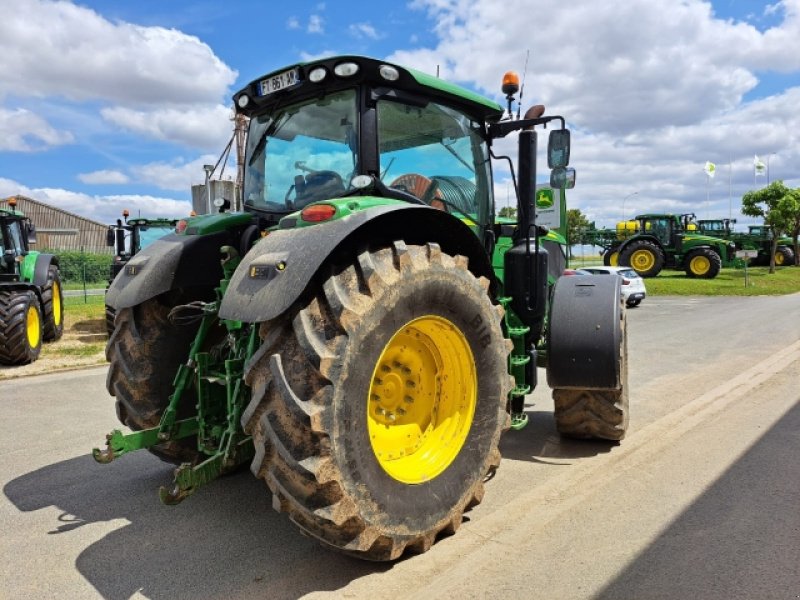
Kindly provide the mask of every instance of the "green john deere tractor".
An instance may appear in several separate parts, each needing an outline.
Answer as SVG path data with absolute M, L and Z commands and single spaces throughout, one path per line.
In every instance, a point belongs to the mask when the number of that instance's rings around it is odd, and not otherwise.
M 695 214 L 644 214 L 636 216 L 635 220 L 618 223 L 615 235 L 595 235 L 596 242 L 604 248 L 603 258 L 606 265 L 615 264 L 632 267 L 641 277 L 655 277 L 666 267 L 685 271 L 688 277 L 710 279 L 716 277 L 722 267 L 734 266 L 736 248 L 733 243 L 720 238 L 697 233 L 697 226 L 694 220 Z
M 147 218 L 137 217 L 129 220 L 129 212 L 126 208 L 123 212 L 123 219 L 117 219 L 116 224 L 109 226 L 107 232 L 107 245 L 114 248 L 114 257 L 110 269 L 108 282 L 109 286 L 131 257 L 161 237 L 174 232 L 179 219 L 161 218 Z M 107 331 L 110 336 L 114 328 L 115 311 L 106 304 L 105 315 Z
M 16 209 L 16 198 L 10 197 L 7 208 L 0 208 L 0 365 L 20 365 L 35 361 L 39 356 L 43 341 L 59 340 L 63 332 L 63 298 L 57 257 L 30 250 L 30 245 L 35 243 L 35 228 L 28 218 Z
M 747 232 L 737 232 L 732 229 L 737 219 L 706 219 L 697 221 L 698 229 L 703 234 L 722 238 L 732 241 L 735 245 L 737 250 L 758 250 L 758 256 L 750 261 L 753 265 L 769 265 L 773 250 L 775 253 L 775 262 L 776 266 L 793 265 L 795 258 L 791 238 L 785 237 L 779 237 L 776 244 L 773 230 L 770 226 L 762 225 L 750 225 Z
M 243 213 L 232 213 L 218 200 L 219 213 L 184 219 L 175 232 L 132 256 L 109 288 L 106 300 L 118 313 L 108 346 L 108 390 L 116 399 L 118 417 L 132 432 L 113 431 L 94 456 L 101 463 L 142 447 L 180 467 L 160 495 L 165 504 L 178 503 L 204 484 L 244 463 L 270 488 L 274 506 L 309 535 L 335 550 L 369 560 L 394 560 L 406 551 L 425 552 L 438 538 L 459 528 L 464 512 L 482 499 L 485 478 L 499 466 L 501 433 L 525 426 L 524 398 L 537 384 L 537 366 L 545 367 L 554 396 L 556 428 L 565 436 L 620 440 L 628 424 L 625 318 L 617 282 L 603 278 L 559 277 L 564 267 L 563 237 L 535 225 L 536 128 L 549 125 L 548 154 L 551 187 L 562 191 L 574 184 L 575 170 L 568 168 L 570 139 L 563 117 L 543 115 L 543 107 L 535 107 L 521 119 L 504 119 L 505 107 L 434 77 L 379 60 L 345 56 L 290 66 L 257 79 L 233 96 L 237 111 L 248 118 Z M 494 140 L 518 133 L 518 222 L 495 220 L 491 156 Z M 510 111 L 518 85 L 512 79 L 504 84 Z

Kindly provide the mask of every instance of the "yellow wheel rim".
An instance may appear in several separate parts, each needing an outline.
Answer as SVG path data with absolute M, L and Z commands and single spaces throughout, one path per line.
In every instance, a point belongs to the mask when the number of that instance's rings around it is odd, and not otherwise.
M 26 321 L 26 331 L 28 343 L 30 348 L 35 348 L 40 344 L 41 329 L 41 325 L 38 311 L 36 310 L 35 306 L 29 306 L 27 310 Z
M 443 472 L 458 456 L 470 430 L 477 401 L 477 377 L 473 354 L 463 333 L 447 319 L 437 316 L 425 316 L 411 321 L 399 329 L 385 346 L 374 368 L 368 395 L 367 422 L 372 449 L 381 467 L 395 480 L 408 484 L 416 484 L 431 480 Z
M 692 258 L 690 262 L 690 269 L 694 274 L 699 275 L 704 275 L 708 273 L 711 267 L 711 263 L 709 259 L 705 256 L 700 255 Z
M 53 296 L 52 298 L 53 318 L 54 324 L 56 327 L 60 326 L 62 318 L 61 297 L 60 285 L 59 285 L 58 281 L 54 281 L 52 287 L 52 292 Z
M 644 249 L 639 249 L 634 251 L 630 259 L 631 265 L 634 269 L 641 272 L 643 271 L 647 271 L 653 268 L 655 264 L 655 256 L 650 250 Z
M 776 253 L 775 256 L 775 264 L 780 266 L 784 264 L 784 255 L 781 253 Z
M 610 266 L 619 266 L 619 253 L 617 252 L 612 252 L 609 256 L 609 262 Z

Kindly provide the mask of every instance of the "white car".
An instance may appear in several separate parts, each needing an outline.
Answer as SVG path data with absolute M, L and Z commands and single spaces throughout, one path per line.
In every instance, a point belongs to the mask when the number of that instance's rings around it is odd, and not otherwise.
M 627 307 L 638 306 L 646 296 L 646 289 L 644 281 L 632 268 L 619 266 L 593 266 L 578 269 L 575 271 L 593 275 L 608 275 L 617 274 L 621 279 L 621 287 L 622 297 Z

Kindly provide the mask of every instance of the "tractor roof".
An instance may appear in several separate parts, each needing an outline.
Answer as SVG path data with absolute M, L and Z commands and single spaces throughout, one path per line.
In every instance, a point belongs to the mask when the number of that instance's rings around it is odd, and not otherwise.
M 406 92 L 415 96 L 437 100 L 460 107 L 467 113 L 487 122 L 496 122 L 502 117 L 504 109 L 497 103 L 471 91 L 428 74 L 391 63 L 361 56 L 338 56 L 305 63 L 298 63 L 269 73 L 253 81 L 233 96 L 238 111 L 250 116 L 267 110 L 276 105 L 281 105 L 311 97 L 318 96 L 321 92 L 336 91 L 364 83 L 386 89 L 388 95 L 392 96 L 391 89 Z M 356 65 L 349 68 L 347 75 L 340 75 L 342 65 Z M 311 80 L 319 76 L 323 77 L 315 81 Z M 393 72 L 389 78 L 384 74 Z

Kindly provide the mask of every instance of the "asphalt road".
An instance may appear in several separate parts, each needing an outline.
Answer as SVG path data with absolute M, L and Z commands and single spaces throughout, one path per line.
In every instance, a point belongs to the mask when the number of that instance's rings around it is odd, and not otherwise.
M 0 482 L 4 494 L 0 495 L 0 598 L 301 598 L 673 598 L 800 598 L 800 294 L 784 297 L 716 298 L 650 298 L 629 313 L 631 424 L 628 437 L 619 445 L 563 441 L 556 435 L 546 388 L 528 397 L 529 427 L 506 435 L 502 443 L 503 463 L 487 489 L 483 503 L 470 512 L 457 534 L 436 544 L 430 552 L 391 564 L 365 563 L 331 553 L 300 534 L 285 517 L 273 511 L 267 487 L 245 472 L 218 480 L 175 508 L 159 504 L 157 486 L 170 482 L 171 468 L 146 453 L 128 455 L 109 465 L 97 465 L 88 454 L 116 424 L 112 399 L 105 393 L 103 368 L 0 382 Z

